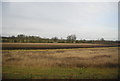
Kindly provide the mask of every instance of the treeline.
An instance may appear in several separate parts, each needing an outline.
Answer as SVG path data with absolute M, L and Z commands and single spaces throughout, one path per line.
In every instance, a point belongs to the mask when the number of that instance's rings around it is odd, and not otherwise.
M 66 37 L 66 39 L 61 38 L 60 40 L 58 37 L 54 37 L 50 39 L 51 38 L 42 38 L 38 36 L 29 36 L 21 34 L 20 35 L 7 37 L 3 37 L 4 36 L 0 37 L 1 39 L 2 37 L 1 41 L 1 42 L 16 43 L 118 43 L 118 41 L 108 41 L 104 40 L 104 38 L 99 39 L 101 40 L 84 40 L 86 39 L 82 40 L 76 40 L 77 36 L 76 38 L 76 35 L 70 35 Z

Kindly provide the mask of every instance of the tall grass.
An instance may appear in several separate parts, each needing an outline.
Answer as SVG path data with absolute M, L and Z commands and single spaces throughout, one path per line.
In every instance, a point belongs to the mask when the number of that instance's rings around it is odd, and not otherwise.
M 64 50 L 60 49 L 56 50 L 44 50 L 40 51 L 42 50 L 33 51 L 29 50 L 30 51 L 26 50 L 22 51 L 23 50 L 18 50 L 14 51 L 8 50 L 4 51 L 3 49 L 3 65 L 13 65 L 24 66 L 28 66 L 45 67 L 57 67 L 55 66 L 62 67 L 117 67 L 118 65 L 118 49 L 116 48 L 92 48 L 88 49 L 84 48 L 78 48 L 80 49 Z
M 6 79 L 117 79 L 118 75 L 118 68 L 117 70 L 118 62 L 118 49 L 120 49 L 120 48 L 114 47 L 110 47 L 108 48 L 87 48 L 69 49 L 58 49 L 34 50 L 3 50 L 2 52 L 3 74 L 3 78 Z

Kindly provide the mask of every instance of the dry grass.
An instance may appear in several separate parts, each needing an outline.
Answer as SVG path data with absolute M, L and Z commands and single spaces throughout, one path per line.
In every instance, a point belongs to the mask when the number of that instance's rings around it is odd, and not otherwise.
M 3 66 L 6 65 L 11 65 L 26 66 L 43 67 L 57 67 L 55 66 L 60 67 L 117 67 L 118 65 L 118 48 L 116 47 L 108 47 L 106 48 L 86 48 L 70 49 L 58 49 L 54 50 L 56 49 L 50 50 L 4 50 L 2 51 Z

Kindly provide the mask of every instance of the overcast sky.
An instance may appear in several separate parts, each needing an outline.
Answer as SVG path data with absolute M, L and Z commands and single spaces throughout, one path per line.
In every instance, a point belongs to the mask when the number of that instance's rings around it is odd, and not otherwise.
M 77 39 L 98 39 L 103 38 L 107 40 L 117 40 L 118 38 L 118 3 L 116 2 L 3 2 L 2 5 L 2 23 L 3 21 L 2 29 L 2 35 L 5 36 L 17 35 L 19 34 L 32 35 L 49 38 L 56 36 L 60 38 L 62 37 L 65 38 L 69 35 L 71 34 L 75 34 L 77 37 Z

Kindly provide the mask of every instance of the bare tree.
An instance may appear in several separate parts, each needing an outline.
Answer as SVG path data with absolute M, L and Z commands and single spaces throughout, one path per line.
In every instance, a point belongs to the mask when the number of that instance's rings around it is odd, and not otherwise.
M 104 38 L 101 38 L 100 41 L 105 41 Z
M 54 42 L 58 42 L 58 38 L 57 37 L 53 37 L 52 39 Z
M 71 35 L 67 36 L 67 41 L 70 43 L 75 43 L 76 41 L 76 35 L 72 34 L 74 35 Z

